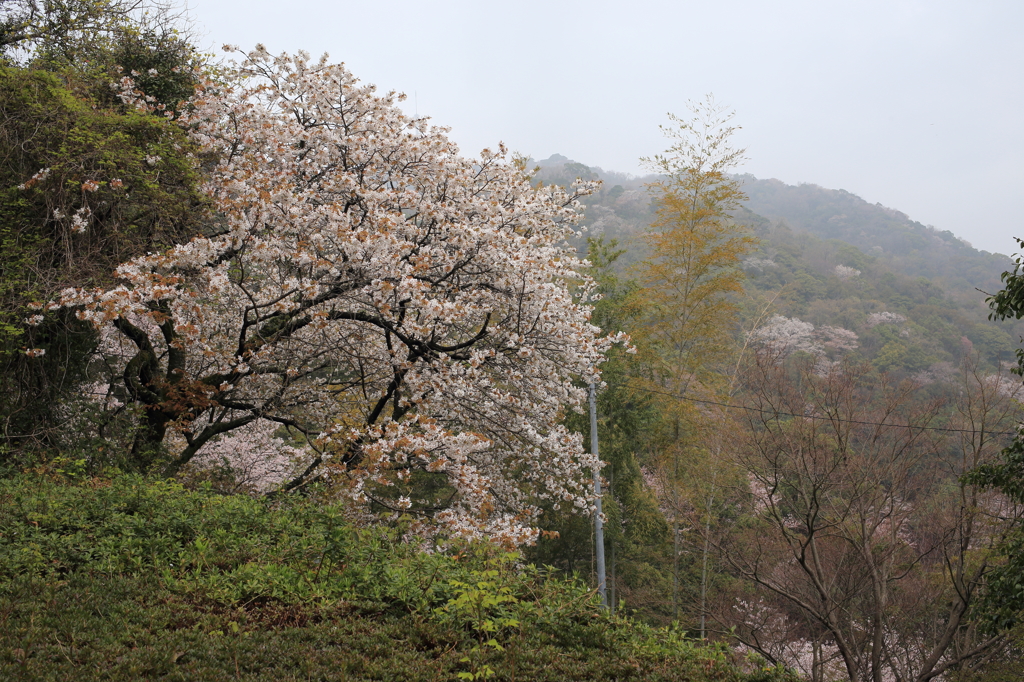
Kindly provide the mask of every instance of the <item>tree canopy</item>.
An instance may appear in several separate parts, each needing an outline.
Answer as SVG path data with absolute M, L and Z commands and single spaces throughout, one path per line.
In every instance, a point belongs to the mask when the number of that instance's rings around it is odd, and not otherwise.
M 553 498 L 577 507 L 588 507 L 587 475 L 594 462 L 559 419 L 586 397 L 573 378 L 592 377 L 612 339 L 600 337 L 576 295 L 594 286 L 565 242 L 578 218 L 577 198 L 589 189 L 535 188 L 502 149 L 466 160 L 441 129 L 402 114 L 395 94 L 379 95 L 341 66 L 299 55 L 274 58 L 258 49 L 239 67 L 231 86 L 210 83 L 179 119 L 205 156 L 216 160 L 203 185 L 217 216 L 209 235 L 125 263 L 116 270 L 122 284 L 108 289 L 68 289 L 48 309 L 73 308 L 101 332 L 101 353 L 118 361 L 107 379 L 143 410 L 132 453 L 137 466 L 148 469 L 160 461 L 160 444 L 171 449 L 163 471 L 174 475 L 208 444 L 270 425 L 286 429 L 303 454 L 288 489 L 320 476 L 333 478 L 371 515 L 410 514 L 421 529 L 498 536 L 514 543 L 531 539 L 536 499 Z

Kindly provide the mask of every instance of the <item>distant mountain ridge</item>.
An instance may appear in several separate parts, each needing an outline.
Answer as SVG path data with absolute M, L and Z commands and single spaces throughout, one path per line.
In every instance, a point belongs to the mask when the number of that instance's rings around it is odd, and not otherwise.
M 738 176 L 748 197 L 745 208 L 772 221 L 783 221 L 795 231 L 811 233 L 823 239 L 836 239 L 855 246 L 865 253 L 890 263 L 909 277 L 929 277 L 949 289 L 977 288 L 991 293 L 1000 287 L 999 274 L 1013 266 L 1009 256 L 979 250 L 952 233 L 918 223 L 900 211 L 868 202 L 846 190 L 831 190 L 812 184 L 790 185 L 775 179 L 759 179 L 751 175 Z
M 760 239 L 759 251 L 746 260 L 748 298 L 774 301 L 773 312 L 787 319 L 849 330 L 860 335 L 859 353 L 880 368 L 914 373 L 939 372 L 972 347 L 989 369 L 1011 360 L 1018 340 L 1024 335 L 1024 321 L 989 321 L 985 296 L 1002 288 L 1001 273 L 1014 267 L 1009 256 L 981 251 L 951 233 L 915 221 L 901 211 L 870 203 L 847 191 L 827 189 L 813 184 L 789 185 L 777 179 L 762 180 L 750 175 L 738 175 L 748 199 L 734 217 Z M 637 177 L 586 166 L 558 154 L 536 163 L 536 181 L 567 186 L 578 177 L 605 181 L 595 194 L 585 199 L 584 235 L 617 240 L 626 251 L 618 262 L 625 268 L 644 257 L 645 245 L 639 238 L 651 225 L 655 208 L 646 186 L 658 176 Z M 874 323 L 876 319 L 902 319 L 898 325 Z M 587 248 L 581 237 L 576 246 Z
M 743 222 L 757 222 L 756 215 L 774 223 L 783 223 L 795 232 L 808 233 L 825 240 L 838 240 L 854 246 L 908 277 L 927 277 L 948 291 L 963 294 L 977 290 L 991 293 L 1001 288 L 1000 274 L 1014 266 L 1010 256 L 976 249 L 967 241 L 953 234 L 915 221 L 901 211 L 869 202 L 848 191 L 829 189 L 810 183 L 790 185 L 776 179 L 760 179 L 750 174 L 736 175 L 748 197 L 743 207 L 756 216 L 737 216 Z M 639 177 L 585 165 L 555 153 L 547 159 L 531 162 L 540 168 L 535 177 L 544 182 L 567 185 L 577 177 L 604 180 L 600 193 L 584 202 L 589 210 L 585 223 L 594 233 L 620 239 L 632 237 L 646 228 L 652 216 L 644 186 L 658 177 L 654 175 Z

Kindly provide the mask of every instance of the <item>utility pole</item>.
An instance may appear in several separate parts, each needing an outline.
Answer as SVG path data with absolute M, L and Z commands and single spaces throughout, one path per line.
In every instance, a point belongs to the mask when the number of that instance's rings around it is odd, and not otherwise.
M 591 452 L 598 460 L 593 472 L 594 482 L 594 493 L 596 498 L 595 513 L 595 546 L 598 589 L 603 609 L 608 607 L 606 584 L 605 559 L 605 554 L 603 532 L 603 522 L 601 516 L 601 489 L 596 404 L 596 392 L 595 385 L 591 381 L 589 389 L 589 397 L 591 432 Z

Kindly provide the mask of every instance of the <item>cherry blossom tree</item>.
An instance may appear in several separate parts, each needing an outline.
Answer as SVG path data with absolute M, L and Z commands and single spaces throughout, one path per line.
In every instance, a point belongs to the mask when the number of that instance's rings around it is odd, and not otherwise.
M 858 346 L 857 334 L 844 328 L 825 325 L 816 328 L 813 324 L 794 318 L 789 318 L 775 314 L 768 322 L 749 333 L 748 340 L 756 348 L 767 349 L 778 353 L 779 357 L 783 358 L 794 352 L 805 352 L 823 359 L 829 351 L 838 353 L 855 350 Z
M 579 217 L 578 197 L 592 190 L 583 182 L 567 192 L 557 187 L 536 188 L 502 148 L 464 159 L 442 129 L 401 113 L 395 93 L 380 96 L 341 66 L 305 55 L 273 57 L 260 47 L 241 63 L 229 84 L 208 84 L 179 119 L 198 144 L 208 168 L 205 189 L 215 208 L 208 235 L 119 266 L 120 286 L 104 290 L 67 290 L 50 307 L 72 307 L 103 331 L 106 356 L 121 359 L 114 379 L 143 413 L 131 454 L 141 469 L 158 466 L 172 476 L 224 435 L 264 422 L 305 452 L 301 472 L 282 487 L 289 490 L 316 478 L 332 480 L 359 504 L 366 519 L 409 514 L 417 531 L 491 535 L 515 544 L 533 538 L 537 500 L 554 499 L 585 510 L 590 505 L 586 484 L 595 459 L 582 450 L 580 437 L 559 424 L 565 409 L 577 409 L 586 396 L 573 379 L 591 380 L 613 338 L 599 337 L 581 300 L 594 286 L 566 241 Z M 161 460 L 158 445 L 180 444 Z

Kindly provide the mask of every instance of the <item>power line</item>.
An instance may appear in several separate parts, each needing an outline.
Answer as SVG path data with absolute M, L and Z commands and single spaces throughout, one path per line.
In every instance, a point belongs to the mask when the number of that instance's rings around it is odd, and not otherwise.
M 916 426 L 908 425 L 845 419 L 837 417 L 801 414 L 767 410 L 680 395 L 674 393 L 639 387 L 628 387 L 620 384 L 616 387 L 672 397 L 681 400 L 698 403 L 713 405 L 729 409 L 738 409 L 753 413 L 766 414 L 776 417 L 784 416 L 872 426 L 879 426 L 956 433 L 977 433 L 978 429 L 958 429 L 939 427 Z M 995 431 L 988 431 L 992 435 L 1016 436 L 1017 432 Z

